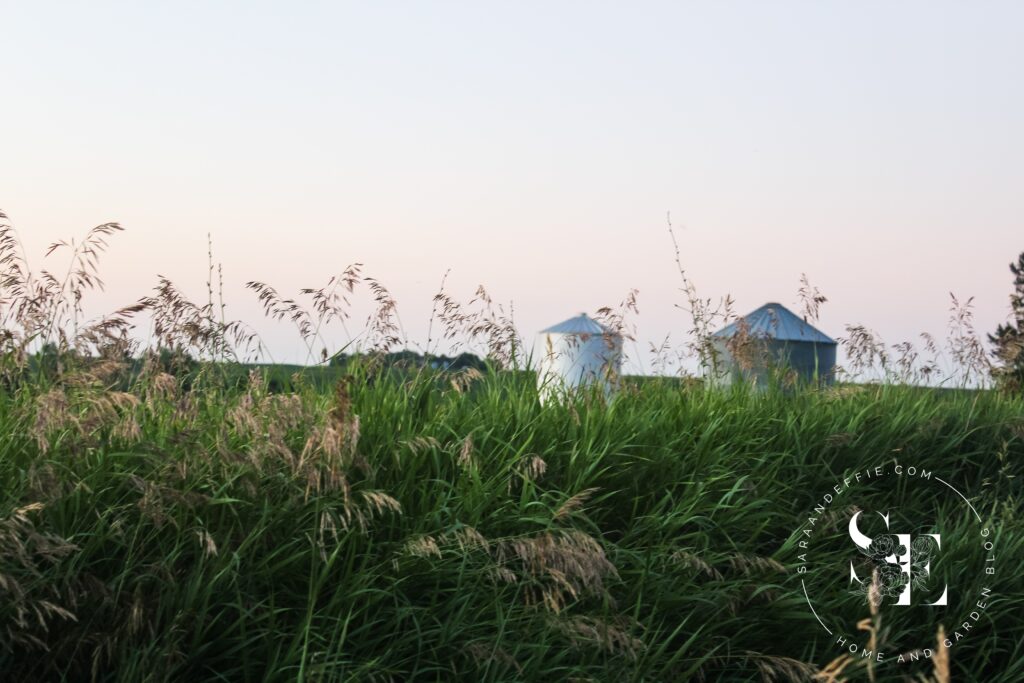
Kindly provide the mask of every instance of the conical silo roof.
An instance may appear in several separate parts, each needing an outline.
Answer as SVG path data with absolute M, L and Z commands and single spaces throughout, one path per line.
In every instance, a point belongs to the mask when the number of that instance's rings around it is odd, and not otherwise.
M 581 314 L 540 331 L 540 334 L 556 334 L 579 335 L 612 335 L 616 334 L 613 330 L 602 325 L 582 312 Z
M 745 325 L 748 334 L 755 337 L 794 342 L 810 342 L 824 344 L 837 344 L 834 340 L 779 303 L 770 302 L 744 316 L 740 320 L 730 324 L 713 334 L 716 338 L 729 338 L 737 334 L 741 324 Z

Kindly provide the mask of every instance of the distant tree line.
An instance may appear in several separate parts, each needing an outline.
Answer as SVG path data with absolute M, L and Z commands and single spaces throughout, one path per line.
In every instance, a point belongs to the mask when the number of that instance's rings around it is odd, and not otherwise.
M 450 371 L 473 369 L 481 371 L 485 370 L 487 366 L 486 361 L 472 353 L 464 352 L 454 356 L 427 354 L 420 354 L 410 350 L 403 350 L 378 355 L 370 354 L 339 354 L 331 358 L 330 365 L 344 367 L 354 362 L 364 362 L 372 358 L 376 362 L 386 367 L 403 368 L 421 368 L 428 367 L 439 370 Z

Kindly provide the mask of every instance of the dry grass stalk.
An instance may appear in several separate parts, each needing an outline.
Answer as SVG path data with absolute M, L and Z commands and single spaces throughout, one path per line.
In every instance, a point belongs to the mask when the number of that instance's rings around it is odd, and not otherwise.
M 946 633 L 943 625 L 941 624 L 937 628 L 936 641 L 935 658 L 933 662 L 933 675 L 935 683 L 950 683 L 951 678 L 950 669 L 950 661 L 949 648 L 945 647 Z
M 427 436 L 419 435 L 410 440 L 404 441 L 402 445 L 407 448 L 414 455 L 433 450 L 440 450 L 442 446 L 438 440 L 432 436 Z
M 226 321 L 221 319 L 212 302 L 201 306 L 192 302 L 167 278 L 160 276 L 153 295 L 142 299 L 131 309 L 122 309 L 134 313 L 145 311 L 151 316 L 153 323 L 153 333 L 159 347 L 178 353 L 192 352 L 205 359 L 227 361 L 238 361 L 251 360 L 263 354 L 264 350 L 260 337 L 242 321 Z
M 801 313 L 805 322 L 814 325 L 818 324 L 820 313 L 820 306 L 828 301 L 828 300 L 817 287 L 811 285 L 805 272 L 800 277 L 800 287 L 798 291 L 798 297 L 801 303 Z
M 984 343 L 977 333 L 974 324 L 973 296 L 962 302 L 951 291 L 950 295 L 951 302 L 947 333 L 947 346 L 954 364 L 954 379 L 958 379 L 958 384 L 965 387 L 976 384 L 985 385 L 993 373 L 994 368 Z
M 401 328 L 397 314 L 397 303 L 388 290 L 377 279 L 366 277 L 365 281 L 373 297 L 375 305 L 374 310 L 369 317 L 366 324 L 367 333 L 367 342 L 370 349 L 379 354 L 387 353 L 395 346 L 402 343 Z
M 877 366 L 881 368 L 883 375 L 889 371 L 890 359 L 885 344 L 877 334 L 863 325 L 846 325 L 847 336 L 839 339 L 851 366 L 853 377 L 858 377 Z
M 480 371 L 475 368 L 466 368 L 451 374 L 450 383 L 451 387 L 456 393 L 461 394 L 465 393 L 473 384 L 481 379 L 483 375 Z
M 592 646 L 613 655 L 622 656 L 634 662 L 646 647 L 642 639 L 633 634 L 640 628 L 639 623 L 628 617 L 601 618 L 583 615 L 567 617 L 552 617 L 552 624 L 566 636 L 574 647 Z
M 617 350 L 621 358 L 621 363 L 626 364 L 629 359 L 621 340 L 635 341 L 637 337 L 636 325 L 628 320 L 630 315 L 639 315 L 638 300 L 639 290 L 631 289 L 617 307 L 601 307 L 596 311 L 595 318 L 608 332 L 602 335 L 602 339 L 608 350 L 613 351 Z M 602 373 L 612 385 L 618 387 L 620 383 L 619 370 L 612 365 L 606 363 L 601 369 Z
M 746 319 L 739 319 L 736 324 L 736 332 L 725 341 L 725 347 L 728 354 L 739 369 L 743 372 L 749 372 L 756 367 L 766 367 L 772 364 L 767 340 L 752 333 L 749 324 Z M 715 363 L 722 361 L 716 357 Z
M 473 448 L 473 444 L 472 435 L 467 435 L 462 442 L 457 460 L 459 467 L 465 470 L 474 467 Z
M 69 400 L 63 389 L 54 389 L 36 398 L 36 415 L 31 434 L 35 439 L 41 452 L 45 454 L 51 447 L 51 435 L 57 432 L 74 429 L 78 431 L 80 424 L 78 420 L 71 412 Z
M 784 656 L 767 655 L 753 652 L 747 652 L 746 656 L 755 666 L 765 682 L 770 683 L 778 681 L 812 681 L 819 670 L 812 664 Z
M 590 497 L 600 489 L 596 488 L 588 488 L 570 497 L 558 508 L 553 516 L 554 521 L 560 521 L 565 519 L 575 511 L 581 509 Z
M 530 481 L 537 481 L 542 478 L 547 470 L 547 464 L 545 460 L 538 455 L 533 454 L 526 457 L 519 465 L 518 470 L 521 476 Z
M 0 651 L 20 647 L 46 650 L 45 642 L 36 634 L 48 632 L 54 620 L 76 621 L 76 615 L 57 602 L 68 600 L 53 586 L 36 587 L 33 580 L 41 575 L 46 566 L 55 564 L 77 551 L 77 546 L 56 535 L 38 530 L 32 518 L 44 509 L 44 504 L 36 502 L 15 509 L 6 517 L 0 519 L 0 602 L 5 606 L 0 612 L 0 632 L 6 637 L 0 638 Z
M 483 286 L 478 287 L 474 296 L 467 305 L 463 306 L 444 291 L 444 280 L 441 291 L 435 295 L 431 324 L 432 329 L 434 316 L 441 322 L 444 331 L 443 338 L 452 344 L 452 349 L 456 351 L 465 346 L 472 348 L 474 344 L 481 343 L 486 357 L 499 368 L 515 367 L 520 360 L 520 350 L 524 347 L 514 322 L 514 310 L 510 305 L 508 311 L 503 306 L 495 304 Z M 434 351 L 428 347 L 428 354 Z
M 441 551 L 436 539 L 429 535 L 421 535 L 406 542 L 403 547 L 404 552 L 414 557 L 429 558 L 433 557 L 439 559 L 441 558 Z
M 879 572 L 875 568 L 872 572 L 872 580 L 865 593 L 870 615 L 857 623 L 857 630 L 868 632 L 868 642 L 863 652 L 878 652 L 879 646 L 882 641 L 881 634 L 881 620 L 879 608 L 882 600 L 882 596 Z M 873 683 L 876 679 L 875 666 L 875 660 L 870 657 L 856 657 L 844 653 L 831 661 L 817 673 L 815 680 L 825 683 L 842 683 L 848 679 L 841 676 L 849 668 L 863 668 L 866 672 L 869 681 Z
M 703 573 L 715 580 L 720 581 L 725 577 L 710 564 L 696 554 L 686 549 L 678 549 L 669 556 L 669 560 L 674 563 Z
M 812 664 L 788 657 L 761 653 L 748 650 L 740 654 L 715 657 L 708 659 L 696 673 L 696 680 L 706 681 L 710 673 L 724 670 L 731 673 L 738 673 L 741 668 L 751 665 L 756 669 L 765 683 L 828 680 L 817 678 L 820 674 L 819 669 Z M 744 680 L 753 680 L 745 676 Z
M 518 581 L 526 586 L 524 595 L 528 603 L 542 605 L 551 612 L 558 613 L 571 601 L 587 595 L 599 595 L 610 599 L 605 588 L 606 579 L 617 578 L 618 573 L 606 556 L 599 542 L 584 532 L 576 530 L 565 530 L 500 541 L 494 545 L 493 556 L 498 565 L 514 570 Z
M 771 573 L 785 573 L 787 570 L 783 564 L 772 558 L 748 554 L 737 553 L 729 557 L 729 565 L 734 572 L 741 573 L 748 576 L 756 574 Z
M 329 345 L 324 335 L 325 328 L 333 322 L 340 324 L 349 340 L 346 348 L 356 340 L 348 329 L 347 322 L 351 316 L 351 297 L 360 283 L 365 283 L 373 300 L 374 307 L 366 322 L 363 334 L 365 346 L 377 356 L 386 353 L 396 345 L 402 343 L 400 321 L 397 311 L 397 303 L 386 287 L 375 278 L 362 275 L 362 264 L 357 263 L 349 266 L 340 275 L 332 277 L 323 288 L 302 288 L 299 294 L 310 298 L 310 310 L 294 299 L 284 298 L 271 285 L 255 281 L 247 282 L 246 287 L 256 293 L 266 315 L 275 320 L 288 320 L 294 325 L 307 349 L 307 363 L 317 359 L 321 362 L 326 362 L 339 355 L 328 350 Z
M 823 683 L 845 683 L 848 679 L 842 676 L 843 673 L 849 666 L 857 661 L 850 655 L 844 653 L 830 662 L 815 674 L 814 680 Z
M 691 326 L 689 330 L 690 337 L 687 346 L 691 353 L 695 355 L 703 371 L 711 371 L 717 377 L 719 365 L 712 338 L 713 331 L 718 326 L 728 324 L 736 317 L 733 308 L 733 300 L 727 295 L 716 302 L 709 298 L 703 298 L 698 294 L 695 284 L 689 277 L 683 267 L 678 243 L 670 215 L 666 217 L 670 237 L 672 242 L 675 261 L 682 283 L 681 291 L 685 300 L 685 304 L 676 304 L 676 307 L 686 312 L 690 316 Z
M 491 545 L 489 541 L 478 531 L 474 528 L 469 526 L 463 526 L 447 535 L 454 539 L 456 543 L 462 552 L 474 549 L 480 549 L 486 552 L 490 551 Z
M 212 536 L 204 529 L 198 529 L 196 533 L 200 546 L 207 557 L 215 557 L 218 553 L 218 547 Z

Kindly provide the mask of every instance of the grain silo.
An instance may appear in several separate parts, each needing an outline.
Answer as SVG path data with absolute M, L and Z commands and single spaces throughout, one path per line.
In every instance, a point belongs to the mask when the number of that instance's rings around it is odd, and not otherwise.
M 818 383 L 831 384 L 834 379 L 837 342 L 780 304 L 772 302 L 764 305 L 713 334 L 711 339 L 715 358 L 709 373 L 713 383 L 723 385 L 742 380 L 757 387 L 766 387 L 773 375 L 783 380 L 795 380 L 800 383 Z
M 599 386 L 608 399 L 617 386 L 621 367 L 622 337 L 619 333 L 606 327 L 584 314 L 580 315 L 543 330 L 538 335 L 534 355 L 537 360 L 537 380 L 541 402 L 551 398 L 562 397 L 583 387 Z

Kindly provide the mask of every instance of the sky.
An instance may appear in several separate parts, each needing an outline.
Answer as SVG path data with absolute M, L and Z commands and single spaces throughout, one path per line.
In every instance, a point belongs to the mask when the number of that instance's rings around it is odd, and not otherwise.
M 801 273 L 827 296 L 819 327 L 838 338 L 847 324 L 864 324 L 892 343 L 945 332 L 950 293 L 974 299 L 977 327 L 986 332 L 1007 317 L 1012 278 L 1007 266 L 1024 248 L 1024 4 L 989 2 L 322 2 L 0 2 L 0 209 L 8 214 L 37 266 L 61 266 L 57 256 L 41 260 L 47 244 L 111 220 L 125 226 L 104 258 L 105 292 L 87 301 L 86 310 L 98 314 L 146 295 L 160 273 L 205 302 L 208 234 L 223 268 L 229 315 L 256 323 L 277 361 L 303 361 L 306 351 L 288 326 L 264 320 L 247 280 L 267 281 L 284 294 L 319 286 L 354 261 L 393 292 L 408 337 L 425 342 L 434 294 L 447 271 L 447 291 L 465 302 L 482 283 L 496 301 L 511 303 L 524 336 L 584 311 L 619 303 L 632 288 L 639 290 L 634 361 L 647 370 L 644 348 L 668 335 L 680 345 L 689 326 L 665 218 L 671 214 L 686 271 L 703 297 L 733 296 L 740 314 L 773 300 L 797 309 Z

